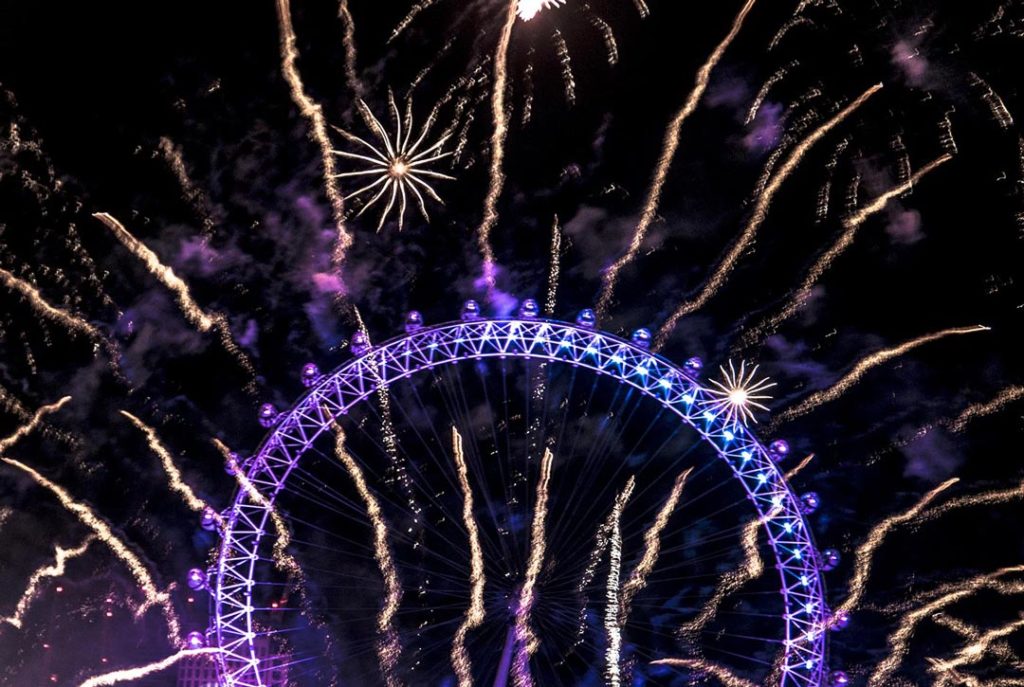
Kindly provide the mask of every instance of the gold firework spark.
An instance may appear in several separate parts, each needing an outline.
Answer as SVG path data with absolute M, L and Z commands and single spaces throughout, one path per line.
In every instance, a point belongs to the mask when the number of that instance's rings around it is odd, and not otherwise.
M 728 47 L 738 34 L 756 0 L 747 0 L 734 20 L 729 32 L 717 46 L 697 73 L 694 86 L 683 105 L 666 129 L 661 154 L 652 179 L 642 213 L 626 253 L 613 263 L 604 273 L 601 293 L 596 308 L 599 317 L 603 317 L 612 301 L 619 273 L 637 257 L 649 228 L 656 216 L 666 178 L 679 145 L 682 125 L 695 110 L 707 87 L 711 73 Z
M 183 659 L 196 656 L 217 654 L 220 650 L 212 647 L 196 649 L 184 649 L 159 661 L 134 668 L 123 669 L 92 677 L 80 683 L 79 687 L 109 687 L 119 683 L 136 681 L 151 674 L 165 670 Z
M 78 547 L 67 549 L 59 546 L 55 547 L 54 562 L 39 568 L 31 576 L 20 598 L 12 615 L 4 618 L 0 618 L 0 622 L 6 622 L 17 628 L 21 628 L 24 617 L 32 603 L 36 598 L 40 585 L 45 578 L 58 577 L 65 574 L 67 562 L 84 554 L 94 539 L 90 535 Z
M 866 220 L 886 207 L 890 201 L 910 191 L 929 173 L 946 162 L 952 159 L 952 155 L 943 155 L 920 169 L 905 182 L 890 189 L 842 221 L 843 231 L 833 245 L 820 256 L 808 271 L 802 283 L 793 293 L 779 313 L 750 330 L 741 340 L 741 346 L 752 345 L 778 329 L 780 325 L 795 314 L 809 299 L 813 287 L 841 254 L 852 245 L 859 229 Z
M 468 476 L 468 468 L 465 460 L 462 437 L 453 425 L 452 430 L 453 452 L 457 468 L 460 487 L 463 494 L 463 523 L 467 531 L 470 549 L 471 569 L 470 573 L 471 597 L 470 605 L 466 612 L 464 620 L 458 629 L 454 638 L 451 659 L 461 687 L 472 687 L 471 660 L 465 646 L 466 637 L 469 631 L 481 625 L 485 617 L 484 597 L 485 577 L 483 555 L 479 539 L 479 533 L 474 515 L 474 505 L 472 491 Z
M 621 518 L 624 502 L 617 500 L 609 519 L 609 569 L 606 590 L 604 621 L 607 643 L 605 651 L 605 682 L 612 687 L 618 687 L 621 683 L 621 669 L 620 664 L 622 640 L 620 618 L 620 588 L 622 545 Z
M 363 93 L 363 85 L 359 78 L 357 70 L 357 54 L 355 38 L 355 22 L 350 10 L 348 0 L 339 0 L 339 16 L 343 25 L 343 42 L 345 58 L 345 74 L 348 87 L 356 97 L 361 97 Z
M 168 629 L 168 641 L 175 646 L 180 640 L 180 624 L 167 592 L 159 590 L 144 563 L 113 531 L 111 527 L 88 506 L 75 500 L 60 486 L 27 465 L 11 458 L 4 457 L 0 460 L 26 473 L 39 485 L 50 491 L 59 500 L 63 507 L 78 518 L 81 523 L 92 530 L 98 539 L 102 542 L 128 567 L 146 601 L 135 609 L 135 617 L 141 617 L 151 606 L 158 606 L 162 610 Z
M 543 564 L 546 546 L 546 525 L 549 484 L 552 468 L 553 454 L 546 448 L 542 458 L 531 527 L 531 543 L 527 566 L 515 614 L 516 654 L 515 652 L 513 674 L 516 687 L 526 687 L 533 684 L 529 666 L 530 658 L 537 648 L 538 640 L 529 621 L 536 598 L 535 587 Z
M 145 435 L 149 447 L 160 460 L 167 477 L 171 490 L 179 494 L 191 510 L 201 513 L 208 512 L 212 514 L 218 525 L 222 525 L 223 521 L 221 515 L 207 503 L 196 495 L 192 489 L 184 480 L 170 453 L 160 440 L 155 430 L 127 411 L 121 410 L 121 414 L 129 420 Z
M 663 346 L 681 318 L 694 312 L 703 306 L 717 293 L 753 240 L 764 221 L 775 195 L 809 150 L 828 133 L 850 116 L 883 87 L 880 83 L 869 88 L 856 99 L 816 129 L 806 138 L 795 146 L 762 192 L 758 195 L 753 212 L 744 230 L 715 269 L 697 296 L 680 304 L 658 331 L 653 347 L 656 351 Z
M 724 666 L 703 659 L 689 658 L 667 658 L 653 661 L 650 664 L 682 668 L 694 671 L 700 671 L 712 676 L 726 687 L 757 687 L 754 683 L 740 677 Z
M 839 398 L 862 378 L 870 370 L 893 359 L 897 358 L 922 345 L 948 337 L 990 331 L 989 327 L 980 325 L 969 327 L 948 329 L 915 338 L 895 347 L 878 351 L 858 361 L 850 371 L 829 388 L 816 392 L 800 403 L 780 414 L 773 424 L 777 425 L 809 413 L 821 405 Z
M 984 632 L 977 639 L 961 649 L 954 658 L 947 660 L 933 659 L 930 671 L 938 676 L 934 683 L 935 687 L 946 687 L 954 683 L 957 678 L 956 669 L 962 666 L 976 663 L 981 661 L 993 643 L 1014 633 L 1024 627 L 1024 616 L 1014 621 Z M 963 684 L 958 681 L 954 684 Z
M 290 0 L 277 0 L 276 6 L 281 37 L 280 44 L 283 74 L 289 86 L 293 101 L 310 124 L 310 135 L 320 148 L 325 193 L 331 206 L 337 234 L 332 259 L 336 266 L 341 266 L 354 239 L 344 225 L 344 201 L 335 181 L 335 163 L 326 120 L 322 107 L 307 95 L 296 63 L 299 57 L 296 37 L 291 19 Z
M 550 251 L 550 264 L 548 277 L 547 294 L 544 311 L 547 316 L 552 316 L 556 307 L 557 291 L 560 279 L 561 249 L 562 234 L 557 215 L 553 218 L 552 231 L 552 237 Z
M 208 236 L 212 234 L 214 227 L 214 222 L 210 214 L 210 200 L 202 190 L 192 180 L 186 167 L 181 148 L 170 139 L 162 136 L 159 141 L 159 148 L 176 179 L 181 189 L 185 201 L 193 210 L 200 219 L 203 227 L 203 233 Z
M 974 420 L 999 412 L 1007 405 L 1024 397 L 1024 386 L 1010 386 L 1001 391 L 991 401 L 969 405 L 959 416 L 950 422 L 948 426 L 951 431 L 957 433 L 964 431 L 968 424 Z
M 385 585 L 385 595 L 384 602 L 378 614 L 377 627 L 380 636 L 378 644 L 378 656 L 386 683 L 391 687 L 401 684 L 395 673 L 402 651 L 398 634 L 393 624 L 402 599 L 402 590 L 388 540 L 388 526 L 376 496 L 372 492 L 359 465 L 348 452 L 345 446 L 345 434 L 335 421 L 335 455 L 344 466 L 352 479 L 363 502 L 374 533 L 374 554 Z M 323 412 L 330 417 L 326 407 Z
M 20 426 L 10 435 L 4 438 L 0 439 L 0 455 L 37 428 L 44 417 L 49 414 L 60 410 L 65 404 L 71 400 L 71 396 L 66 396 L 53 403 L 42 406 L 32 415 L 28 422 Z
M 72 331 L 84 335 L 98 345 L 102 345 L 110 351 L 110 345 L 100 331 L 87 321 L 49 303 L 44 299 L 37 288 L 0 267 L 0 282 L 12 290 L 22 295 L 35 311 L 47 319 L 58 323 Z
M 1008 503 L 1015 500 L 1024 499 L 1024 480 L 1016 486 L 1003 490 L 992 490 L 976 494 L 958 497 L 922 513 L 918 519 L 920 523 L 931 521 L 959 509 L 978 506 L 990 506 Z
M 728 370 L 721 366 L 722 381 L 709 380 L 715 388 L 708 388 L 708 392 L 713 398 L 705 404 L 706 409 L 718 415 L 724 414 L 727 422 L 731 424 L 745 424 L 756 421 L 753 410 L 757 409 L 767 411 L 768 407 L 761 402 L 772 399 L 770 395 L 761 393 L 777 385 L 766 377 L 756 381 L 758 366 L 756 365 L 748 371 L 745 362 L 741 362 L 740 370 L 736 370 L 732 361 L 730 361 Z
M 335 174 L 335 178 L 373 177 L 371 182 L 348 194 L 350 199 L 366 193 L 375 192 L 356 214 L 357 218 L 387 195 L 388 199 L 380 215 L 377 231 L 381 230 L 398 201 L 397 211 L 398 229 L 402 230 L 409 197 L 414 198 L 425 221 L 429 222 L 424 193 L 440 205 L 444 203 L 426 179 L 455 180 L 453 176 L 435 171 L 430 166 L 450 156 L 451 152 L 441 152 L 441 148 L 450 136 L 446 134 L 428 146 L 422 148 L 430 129 L 431 120 L 423 127 L 419 136 L 414 141 L 411 102 L 407 106 L 404 117 L 399 111 L 393 96 L 389 95 L 389 106 L 396 129 L 392 138 L 378 118 L 373 114 L 362 100 L 358 101 L 359 110 L 367 125 L 378 139 L 378 144 L 374 145 L 363 139 L 342 129 L 335 127 L 348 141 L 364 148 L 368 154 L 337 150 L 331 151 L 336 155 L 365 164 L 363 169 Z

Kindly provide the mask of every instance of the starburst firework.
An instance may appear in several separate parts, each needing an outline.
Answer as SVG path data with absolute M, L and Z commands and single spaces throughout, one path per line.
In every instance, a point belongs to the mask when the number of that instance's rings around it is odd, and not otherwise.
M 566 0 L 519 0 L 516 12 L 521 20 L 528 21 L 535 17 L 540 11 L 565 5 Z
M 706 409 L 716 414 L 724 413 L 729 423 L 736 424 L 747 424 L 756 421 L 753 409 L 769 410 L 763 402 L 772 399 L 770 395 L 761 393 L 776 385 L 766 377 L 756 380 L 758 366 L 754 366 L 748 370 L 745 362 L 742 362 L 738 371 L 730 360 L 728 371 L 724 366 L 720 367 L 722 380 L 709 380 L 712 385 L 708 390 L 713 397 L 706 402 Z
M 362 100 L 358 102 L 360 114 L 378 140 L 377 145 L 342 129 L 334 127 L 346 140 L 366 150 L 369 155 L 334 149 L 334 154 L 364 165 L 361 169 L 336 174 L 335 178 L 374 177 L 373 181 L 348 194 L 349 199 L 368 193 L 374 193 L 355 216 L 360 216 L 386 196 L 388 199 L 379 219 L 377 231 L 381 230 L 398 201 L 397 221 L 399 230 L 403 229 L 405 213 L 410 195 L 414 198 L 425 221 L 429 221 L 424 194 L 443 206 L 443 201 L 430 184 L 425 179 L 455 180 L 453 176 L 432 170 L 430 166 L 450 156 L 452 152 L 442 152 L 442 147 L 451 134 L 445 134 L 428 146 L 425 142 L 431 129 L 432 118 L 424 125 L 418 137 L 412 139 L 414 131 L 411 102 L 407 102 L 405 114 L 401 114 L 393 97 L 389 97 L 389 106 L 395 126 L 393 137 Z

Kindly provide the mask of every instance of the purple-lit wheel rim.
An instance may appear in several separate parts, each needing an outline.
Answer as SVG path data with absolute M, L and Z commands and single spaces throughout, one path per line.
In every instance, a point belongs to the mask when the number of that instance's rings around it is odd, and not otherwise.
M 378 388 L 441 365 L 470 359 L 513 357 L 565 362 L 616 378 L 661 403 L 698 432 L 733 470 L 765 524 L 781 580 L 786 653 L 780 683 L 781 687 L 825 685 L 828 612 L 814 544 L 799 501 L 765 448 L 747 428 L 705 409 L 713 397 L 691 374 L 645 349 L 613 335 L 558 321 L 534 319 L 482 319 L 427 327 L 375 347 L 317 381 L 308 394 L 280 418 L 245 469 L 249 479 L 271 505 L 300 459 L 335 417 L 373 394 Z M 254 503 L 241 489 L 227 515 L 215 574 L 213 642 L 221 649 L 218 659 L 223 684 L 233 687 L 264 687 L 257 667 L 251 599 L 261 538 L 271 526 L 267 504 Z

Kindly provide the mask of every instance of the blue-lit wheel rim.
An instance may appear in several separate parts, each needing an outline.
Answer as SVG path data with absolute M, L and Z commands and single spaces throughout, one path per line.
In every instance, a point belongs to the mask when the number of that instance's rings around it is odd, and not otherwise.
M 342 415 L 382 387 L 438 366 L 470 359 L 514 357 L 568 363 L 617 379 L 652 398 L 692 427 L 732 469 L 765 526 L 781 581 L 785 652 L 780 681 L 781 686 L 817 686 L 825 684 L 828 613 L 814 542 L 799 501 L 769 453 L 749 429 L 709 410 L 713 397 L 692 374 L 640 346 L 610 334 L 559 321 L 535 319 L 480 319 L 426 327 L 375 347 L 318 380 L 294 407 L 282 415 L 245 468 L 249 480 L 266 500 L 257 504 L 242 490 L 228 512 L 217 563 L 214 597 L 213 640 L 220 650 L 218 660 L 223 683 L 231 687 L 263 687 L 257 660 L 251 591 L 256 577 L 260 540 L 271 526 L 268 507 L 285 487 L 290 472 L 322 432 L 329 430 L 334 416 Z

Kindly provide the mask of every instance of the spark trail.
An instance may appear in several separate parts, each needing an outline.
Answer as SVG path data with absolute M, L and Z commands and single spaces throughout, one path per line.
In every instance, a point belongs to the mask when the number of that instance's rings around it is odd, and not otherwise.
M 181 189 L 184 199 L 201 221 L 204 235 L 210 236 L 214 229 L 214 222 L 210 214 L 210 202 L 208 196 L 192 181 L 185 164 L 181 148 L 175 144 L 170 138 L 161 137 L 159 141 L 159 148 L 176 179 Z
M 209 647 L 197 649 L 184 649 L 159 661 L 134 668 L 123 669 L 92 677 L 81 683 L 78 687 L 109 687 L 119 683 L 136 681 L 151 674 L 165 670 L 183 659 L 194 656 L 209 655 L 220 653 L 218 648 Z
M 71 396 L 66 396 L 53 403 L 42 406 L 32 415 L 28 422 L 18 427 L 15 432 L 8 436 L 0 439 L 0 456 L 12 446 L 37 428 L 42 420 L 45 416 L 59 410 L 67 403 L 71 400 Z
M 976 419 L 990 415 L 1000 411 L 1007 405 L 1024 398 L 1024 386 L 1011 386 L 1000 391 L 995 398 L 988 402 L 973 404 L 960 413 L 957 417 L 948 424 L 949 429 L 955 433 L 961 433 L 969 423 Z
M 310 135 L 320 148 L 325 193 L 331 206 L 336 230 L 336 238 L 331 260 L 337 266 L 341 266 L 354 240 L 344 224 L 344 200 L 335 180 L 336 171 L 334 158 L 328 132 L 327 122 L 322 107 L 306 94 L 302 79 L 296 64 L 299 57 L 291 15 L 290 0 L 277 0 L 276 5 L 280 35 L 280 45 L 283 75 L 288 84 L 293 102 L 310 124 Z
M 78 547 L 67 549 L 59 546 L 55 547 L 54 562 L 37 569 L 30 578 L 17 604 L 14 612 L 11 616 L 0 618 L 0 622 L 5 622 L 17 628 L 22 628 L 22 622 L 32 602 L 36 599 L 39 588 L 44 579 L 65 575 L 67 562 L 84 554 L 94 539 L 90 535 Z
M 552 237 L 550 251 L 550 262 L 546 297 L 544 311 L 547 316 L 552 316 L 556 307 L 557 291 L 560 279 L 561 251 L 561 229 L 557 215 L 553 218 L 552 231 Z
M 531 544 L 527 567 L 515 612 L 514 622 L 515 654 L 513 661 L 513 675 L 515 687 L 529 687 L 533 685 L 529 662 L 538 645 L 538 641 L 530 622 L 530 617 L 536 599 L 535 588 L 543 564 L 546 546 L 546 525 L 549 485 L 554 455 L 546 448 L 542 458 L 531 527 Z
M 880 83 L 868 89 L 857 98 L 820 126 L 794 147 L 763 190 L 757 197 L 754 208 L 744 230 L 732 245 L 705 283 L 700 292 L 693 298 L 680 304 L 658 331 L 653 348 L 660 349 L 672 333 L 681 318 L 694 312 L 702 307 L 717 293 L 755 237 L 766 217 L 775 195 L 786 180 L 799 165 L 806 154 L 833 129 L 849 117 L 883 87 Z
M 625 502 L 617 499 L 609 519 L 609 569 L 606 590 L 606 602 L 604 618 L 607 646 L 605 650 L 605 682 L 612 687 L 621 687 L 621 669 L 620 665 L 622 640 L 620 618 L 622 614 L 621 608 L 620 587 L 622 548 L 621 516 Z
M 72 314 L 65 310 L 52 305 L 44 299 L 37 288 L 0 267 L 0 283 L 23 296 L 33 309 L 46 319 L 57 322 L 72 331 L 85 336 L 97 344 L 102 346 L 111 352 L 111 345 L 97 328 L 85 320 Z
M 219 526 L 223 526 L 223 520 L 220 514 L 207 503 L 196 495 L 192 489 L 184 480 L 170 453 L 160 440 L 155 430 L 127 411 L 121 410 L 120 413 L 145 435 L 149 448 L 160 460 L 167 477 L 171 490 L 180 495 L 190 509 L 199 513 L 210 512 Z
M 99 212 L 92 216 L 108 227 L 123 246 L 144 264 L 148 272 L 173 294 L 180 309 L 187 320 L 200 332 L 206 333 L 212 330 L 217 334 L 223 347 L 238 363 L 250 378 L 248 386 L 250 391 L 255 391 L 255 371 L 249 359 L 240 349 L 233 339 L 227 322 L 221 314 L 208 314 L 196 303 L 187 284 L 169 267 L 162 263 L 156 253 L 132 235 L 121 222 L 108 213 Z
M 491 295 L 496 284 L 497 267 L 490 239 L 490 235 L 498 220 L 497 204 L 503 188 L 505 179 L 503 168 L 506 140 L 508 132 L 508 115 L 506 102 L 508 83 L 508 54 L 519 0 L 508 0 L 505 21 L 498 42 L 494 64 L 494 82 L 491 101 L 493 128 L 491 139 L 491 158 L 489 172 L 489 187 L 485 198 L 483 217 L 477 231 L 477 243 L 483 262 L 483 276 L 488 295 Z
M 992 629 L 980 634 L 975 640 L 960 650 L 953 659 L 945 660 L 935 660 L 929 671 L 938 676 L 933 687 L 946 687 L 957 680 L 956 669 L 962 666 L 977 663 L 984 657 L 993 643 L 1014 633 L 1024 627 L 1024 616 L 1017 620 Z M 959 682 L 955 684 L 963 684 Z
M 992 490 L 976 494 L 957 497 L 924 512 L 920 514 L 917 522 L 922 523 L 931 521 L 958 509 L 979 506 L 987 506 L 1000 505 L 1024 498 L 1024 480 L 1015 487 L 1003 490 Z
M 451 659 L 460 687 L 473 687 L 471 660 L 465 646 L 467 633 L 481 625 L 485 617 L 484 599 L 485 579 L 483 555 L 479 539 L 479 533 L 474 516 L 474 505 L 472 492 L 468 477 L 468 470 L 463 450 L 463 439 L 457 430 L 453 425 L 452 430 L 453 452 L 457 468 L 460 487 L 463 494 L 463 522 L 468 534 L 471 566 L 470 579 L 471 586 L 470 605 L 465 614 L 465 618 L 459 627 L 454 638 Z
M 660 551 L 662 534 L 680 499 L 688 478 L 692 471 L 692 467 L 680 473 L 675 480 L 673 488 L 654 521 L 644 534 L 644 550 L 641 558 L 622 587 L 619 603 L 618 620 L 620 627 L 624 625 L 630 613 L 632 600 L 647 584 L 647 578 L 657 561 Z
M 60 502 L 64 508 L 76 516 L 81 523 L 93 531 L 98 539 L 106 545 L 128 568 L 145 598 L 145 602 L 136 608 L 134 614 L 136 618 L 141 617 L 150 607 L 157 606 L 161 609 L 168 628 L 168 641 L 175 646 L 180 640 L 180 623 L 171 603 L 168 593 L 158 589 L 149 571 L 139 557 L 113 532 L 112 528 L 89 507 L 83 503 L 74 500 L 62 487 L 48 479 L 31 467 L 11 458 L 4 457 L 0 460 L 26 473 L 39 485 L 50 491 Z
M 852 245 L 859 229 L 867 219 L 884 209 L 890 201 L 910 191 L 923 177 L 950 160 L 952 156 L 947 154 L 940 157 L 921 168 L 904 182 L 890 189 L 851 215 L 842 220 L 843 231 L 833 245 L 819 257 L 808 271 L 801 285 L 794 291 L 780 312 L 748 331 L 741 339 L 740 347 L 753 345 L 768 335 L 774 333 L 781 324 L 795 314 L 807 301 L 811 294 L 813 286 L 817 283 L 838 257 Z
M 355 97 L 359 98 L 363 96 L 364 88 L 357 71 L 357 53 L 355 39 L 355 23 L 349 7 L 348 0 L 339 0 L 339 10 L 338 14 L 343 26 L 343 42 L 345 58 L 344 67 L 347 85 Z
M 402 590 L 388 540 L 388 526 L 376 496 L 371 491 L 361 468 L 345 448 L 345 435 L 339 424 L 335 423 L 335 454 L 350 475 L 363 502 L 374 533 L 374 556 L 385 584 L 385 598 L 377 618 L 377 629 L 380 636 L 377 648 L 380 664 L 386 684 L 391 687 L 401 684 L 396 674 L 396 670 L 402 651 L 399 636 L 393 624 L 402 599 Z
M 724 666 L 701 659 L 689 658 L 668 658 L 652 661 L 651 665 L 660 665 L 704 672 L 713 677 L 726 687 L 757 687 L 754 683 L 738 676 Z
M 747 16 L 755 4 L 755 0 L 747 0 L 736 17 L 727 35 L 717 46 L 697 73 L 694 86 L 683 105 L 669 124 L 664 135 L 661 154 L 649 187 L 642 213 L 626 253 L 613 263 L 605 272 L 602 278 L 602 287 L 596 308 L 599 317 L 603 317 L 612 301 L 617 280 L 622 270 L 633 261 L 639 253 L 650 226 L 656 216 L 665 182 L 680 142 L 680 134 L 683 124 L 695 110 L 708 85 L 711 73 L 739 32 Z
M 998 587 L 1001 583 L 1001 578 L 1007 575 L 1024 572 L 1024 566 L 1014 566 L 1003 568 L 946 586 L 938 597 L 923 605 L 913 609 L 903 616 L 896 631 L 888 639 L 889 652 L 885 658 L 878 663 L 868 679 L 867 687 L 883 687 L 890 684 L 892 675 L 899 667 L 908 652 L 910 642 L 918 625 L 939 611 L 963 599 L 971 596 L 982 589 Z
M 856 549 L 854 561 L 854 571 L 847 598 L 834 609 L 834 617 L 842 613 L 848 614 L 857 607 L 865 594 L 876 552 L 891 532 L 899 526 L 915 523 L 924 509 L 937 497 L 959 481 L 959 478 L 951 478 L 928 492 L 909 509 L 899 514 L 883 519 L 871 530 L 866 538 Z
M 823 404 L 837 399 L 853 386 L 870 370 L 893 359 L 897 358 L 922 345 L 948 337 L 990 331 L 991 328 L 981 325 L 971 327 L 951 328 L 916 338 L 894 347 L 875 352 L 857 362 L 852 369 L 831 387 L 814 393 L 802 402 L 778 415 L 772 423 L 773 427 L 806 414 Z

